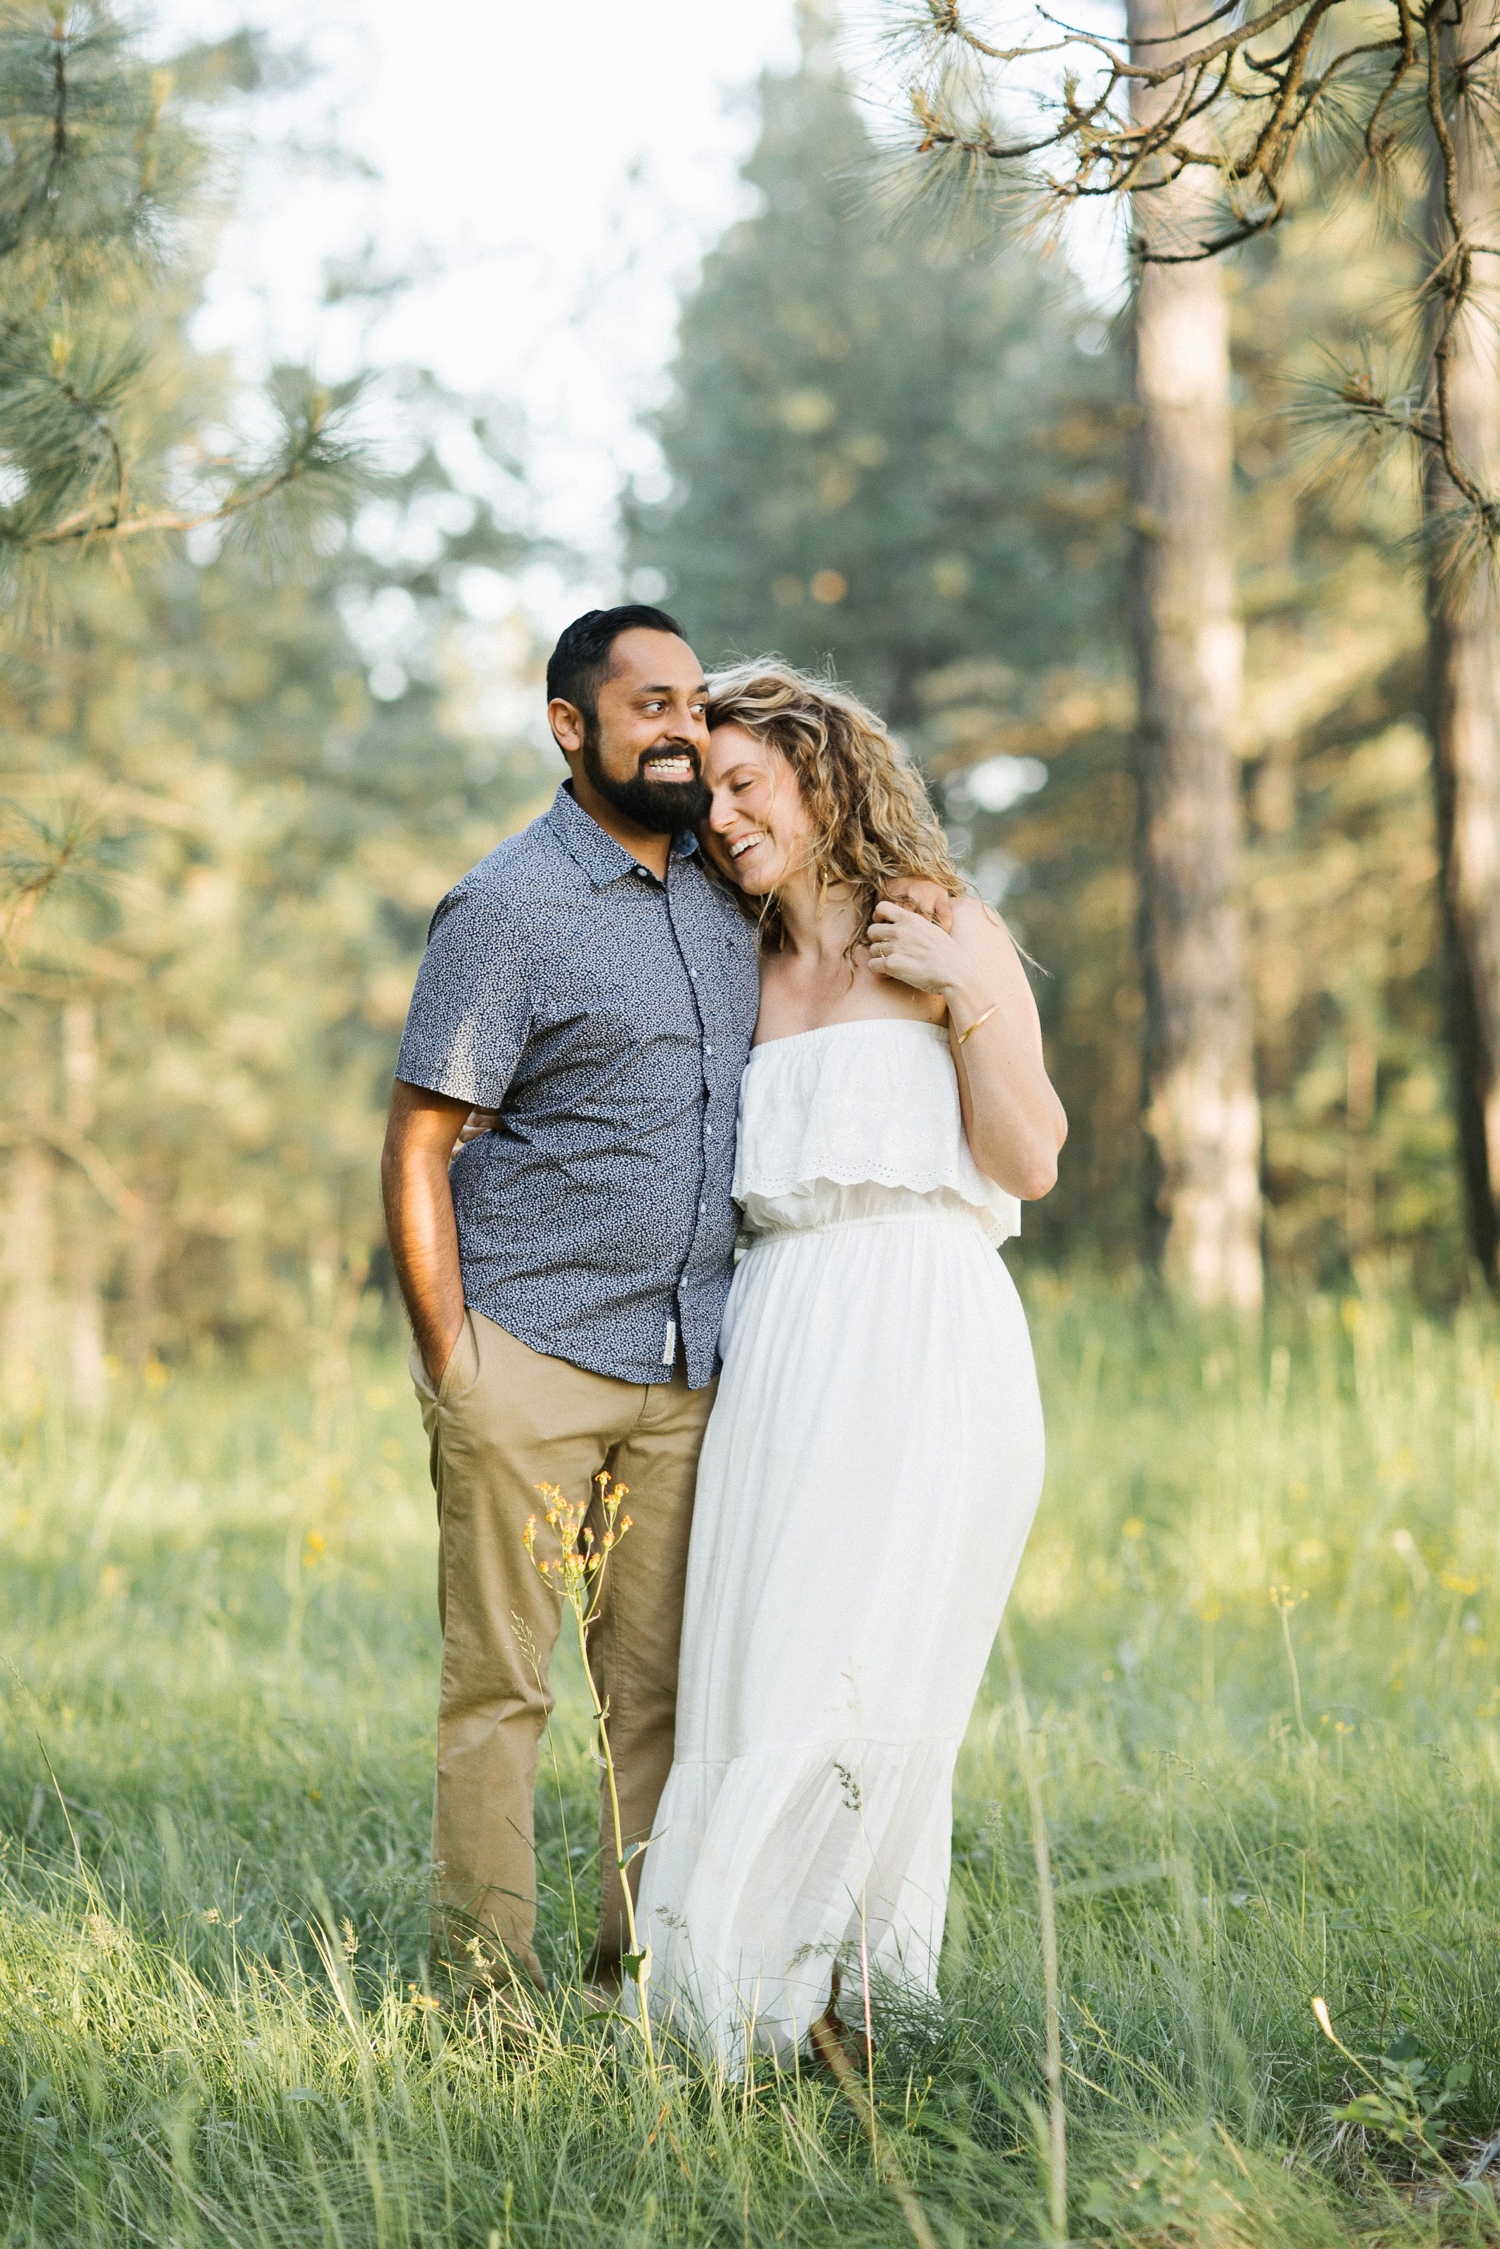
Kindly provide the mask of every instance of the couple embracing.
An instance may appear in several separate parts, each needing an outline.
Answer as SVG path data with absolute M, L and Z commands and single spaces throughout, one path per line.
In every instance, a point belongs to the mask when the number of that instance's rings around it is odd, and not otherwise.
M 443 1642 L 434 1833 L 434 1951 L 460 1993 L 540 1975 L 532 1802 L 559 1608 L 521 1544 L 543 1482 L 580 1498 L 601 1470 L 628 1487 L 633 1530 L 612 1556 L 594 1648 L 616 1764 L 626 1843 L 651 1841 L 631 1862 L 655 1999 L 702 2049 L 742 2068 L 748 2045 L 786 2057 L 864 2014 L 863 1977 L 933 1991 L 948 1891 L 953 1764 L 1040 1493 L 1044 1433 L 1025 1319 L 996 1247 L 1052 1183 L 1066 1120 L 1047 1078 L 1030 986 L 1003 926 L 963 890 L 918 776 L 876 716 L 841 689 L 768 658 L 706 679 L 672 618 L 635 605 L 587 614 L 565 630 L 548 666 L 549 723 L 570 770 L 550 810 L 470 872 L 437 908 L 400 1051 L 383 1171 L 390 1242 L 414 1333 L 412 1357 L 438 1498 Z M 625 1906 L 606 1821 L 592 1982 L 617 1992 Z

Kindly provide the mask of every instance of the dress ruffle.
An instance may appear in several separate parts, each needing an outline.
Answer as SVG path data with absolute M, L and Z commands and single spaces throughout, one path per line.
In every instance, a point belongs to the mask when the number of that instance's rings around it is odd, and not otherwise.
M 948 1033 L 939 1026 L 897 1019 L 841 1023 L 754 1048 L 741 1084 L 737 1165 L 732 1191 L 752 1232 L 828 1223 L 835 1213 L 810 1214 L 809 1191 L 819 1186 L 877 1186 L 927 1197 L 936 1195 L 974 1212 L 988 1239 L 997 1243 L 1020 1233 L 1020 1202 L 978 1172 L 966 1143 Z

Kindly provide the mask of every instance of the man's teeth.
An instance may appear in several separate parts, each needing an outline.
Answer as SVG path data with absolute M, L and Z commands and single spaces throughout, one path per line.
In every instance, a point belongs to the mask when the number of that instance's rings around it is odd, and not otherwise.
M 690 774 L 693 770 L 691 760 L 685 757 L 678 756 L 650 759 L 646 760 L 645 771 L 654 774 Z

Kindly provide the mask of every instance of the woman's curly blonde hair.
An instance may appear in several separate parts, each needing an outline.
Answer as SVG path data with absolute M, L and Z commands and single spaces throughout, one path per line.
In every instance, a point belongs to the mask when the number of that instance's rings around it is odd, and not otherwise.
M 821 895 L 836 885 L 855 895 L 861 936 L 886 885 L 896 877 L 913 876 L 932 880 L 956 897 L 965 890 L 919 774 L 878 716 L 838 683 L 803 672 L 777 656 L 767 656 L 736 664 L 710 677 L 707 722 L 711 729 L 733 723 L 776 749 L 792 768 L 813 823 L 812 862 Z M 764 941 L 774 950 L 782 941 L 781 913 L 774 891 L 762 904 L 740 897 L 759 921 Z

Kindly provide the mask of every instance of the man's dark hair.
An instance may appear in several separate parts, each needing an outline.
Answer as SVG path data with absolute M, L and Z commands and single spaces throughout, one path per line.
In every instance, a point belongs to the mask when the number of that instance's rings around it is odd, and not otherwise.
M 546 677 L 547 701 L 561 699 L 573 705 L 588 721 L 597 718 L 597 691 L 610 674 L 612 645 L 619 636 L 632 629 L 647 629 L 685 638 L 681 625 L 663 610 L 642 603 L 588 611 L 565 627 L 548 662 Z

